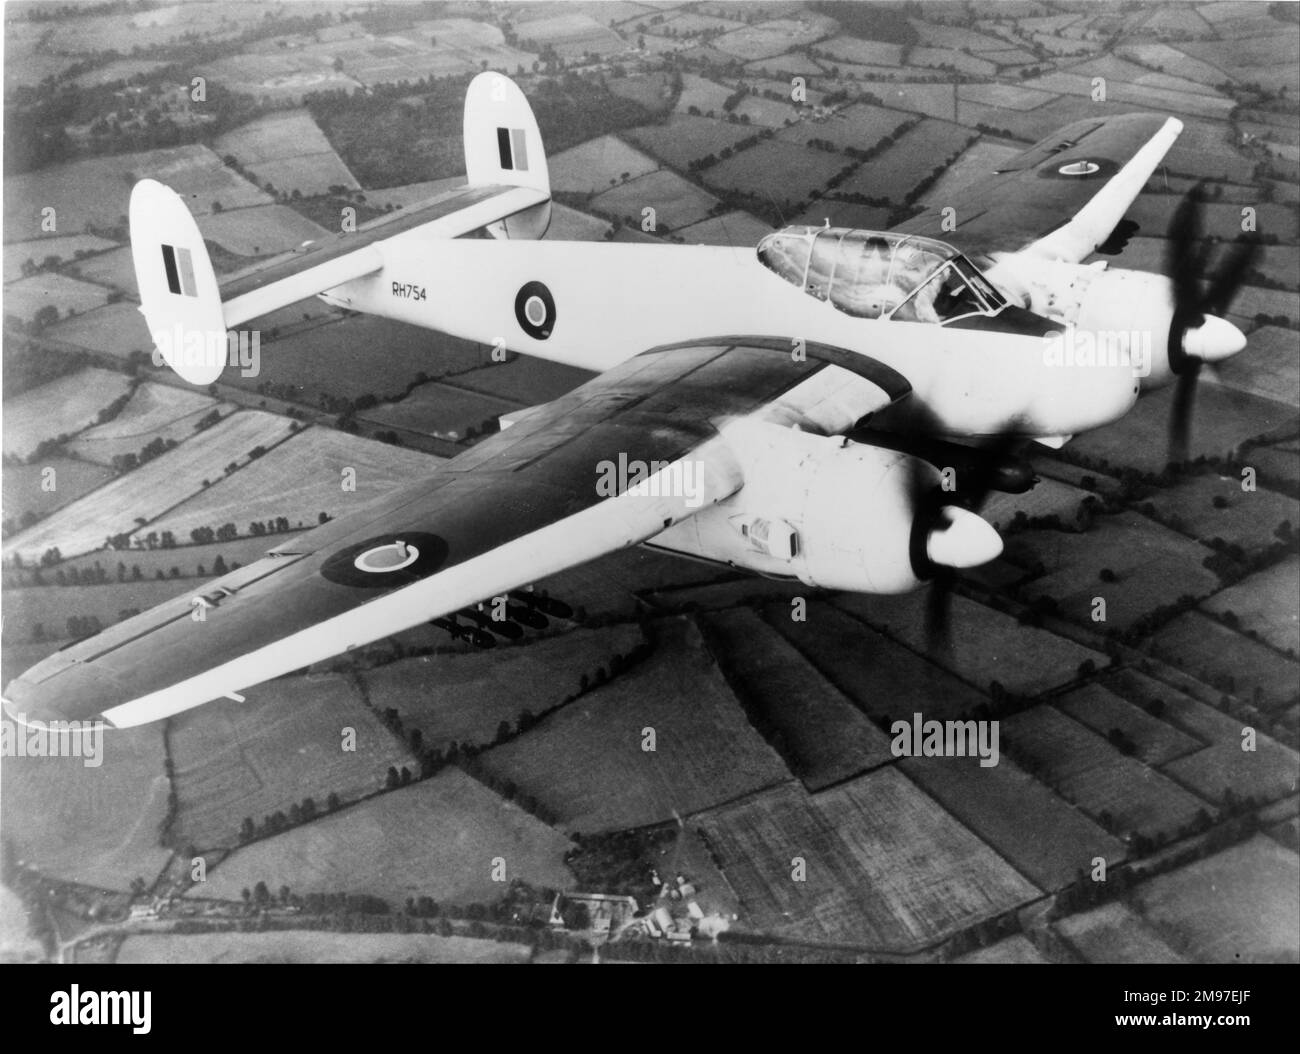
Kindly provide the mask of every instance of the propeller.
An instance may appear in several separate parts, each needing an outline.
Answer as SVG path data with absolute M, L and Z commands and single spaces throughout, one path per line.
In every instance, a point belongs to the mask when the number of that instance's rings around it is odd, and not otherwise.
M 1003 548 L 998 532 L 976 513 L 1002 478 L 1002 472 L 1019 437 L 1006 431 L 978 451 L 970 466 L 957 472 L 955 491 L 944 491 L 922 467 L 928 463 L 914 456 L 907 459 L 908 489 L 914 514 L 909 553 L 915 575 L 931 582 L 925 609 L 926 638 L 931 651 L 948 647 L 951 597 L 957 569 L 979 566 L 997 557 Z
M 1205 182 L 1201 181 L 1182 199 L 1171 220 L 1166 252 L 1166 270 L 1171 281 L 1174 305 L 1167 346 L 1169 366 L 1177 379 L 1171 412 L 1169 460 L 1180 462 L 1186 460 L 1191 417 L 1201 366 L 1231 357 L 1245 346 L 1245 338 L 1233 324 L 1218 316 L 1225 312 L 1259 252 L 1259 242 L 1240 240 L 1234 243 L 1203 290 L 1201 284 L 1210 260 L 1211 244 L 1203 240 L 1203 218 L 1205 203 Z

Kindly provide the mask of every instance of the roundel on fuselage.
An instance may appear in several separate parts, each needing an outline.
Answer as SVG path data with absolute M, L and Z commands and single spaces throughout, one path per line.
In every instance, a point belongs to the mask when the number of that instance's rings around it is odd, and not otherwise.
M 515 313 L 517 321 L 526 334 L 538 340 L 545 340 L 550 336 L 555 323 L 556 309 L 554 298 L 546 285 L 538 281 L 531 281 L 522 286 L 515 299 Z

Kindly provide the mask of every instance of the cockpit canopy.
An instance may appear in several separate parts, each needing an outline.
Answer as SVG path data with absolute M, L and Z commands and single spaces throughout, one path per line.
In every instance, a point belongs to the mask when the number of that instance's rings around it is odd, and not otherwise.
M 834 307 L 852 316 L 941 324 L 975 314 L 994 315 L 1007 303 L 964 255 L 943 242 L 917 235 L 823 227 L 789 227 L 764 237 L 758 245 L 758 258 L 766 267 L 818 299 L 829 300 Z

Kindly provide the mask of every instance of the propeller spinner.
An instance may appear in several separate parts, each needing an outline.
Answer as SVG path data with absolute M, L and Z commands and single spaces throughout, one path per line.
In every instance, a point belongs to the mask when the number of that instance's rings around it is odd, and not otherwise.
M 1191 415 L 1201 366 L 1230 358 L 1245 347 L 1246 338 L 1236 326 L 1221 317 L 1242 284 L 1260 249 L 1257 241 L 1239 241 L 1234 244 L 1203 291 L 1201 281 L 1209 262 L 1212 246 L 1203 240 L 1204 182 L 1187 194 L 1172 217 L 1167 244 L 1166 269 L 1172 283 L 1174 312 L 1169 334 L 1168 357 L 1170 368 L 1177 378 L 1170 423 L 1169 460 L 1182 462 L 1187 456 Z

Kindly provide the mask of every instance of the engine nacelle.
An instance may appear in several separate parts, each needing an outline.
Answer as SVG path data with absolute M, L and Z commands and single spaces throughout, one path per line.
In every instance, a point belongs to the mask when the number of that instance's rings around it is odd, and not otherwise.
M 1002 545 L 993 529 L 973 515 L 954 510 L 971 521 L 952 529 L 947 522 L 935 525 L 944 545 L 927 547 L 927 536 L 916 537 L 916 491 L 938 486 L 941 477 L 936 467 L 897 451 L 804 432 L 775 424 L 741 421 L 722 430 L 742 466 L 746 483 L 736 494 L 655 536 L 648 544 L 742 568 L 768 576 L 797 579 L 811 586 L 868 593 L 901 593 L 917 587 L 928 573 L 926 553 L 941 553 L 949 566 L 974 566 L 997 557 Z
M 1107 269 L 1095 276 L 1084 291 L 1077 314 L 1078 338 L 1093 340 L 1098 355 L 1124 356 L 1145 389 L 1163 386 L 1173 377 L 1169 364 L 1169 341 L 1174 312 L 1172 285 L 1167 277 L 1153 273 L 1118 269 Z
M 1040 314 L 1073 327 L 1063 352 L 1064 366 L 1119 366 L 1131 370 L 1143 389 L 1163 386 L 1172 378 L 1167 350 L 1174 311 L 1172 285 L 1167 277 L 1156 273 L 1110 268 L 1103 261 L 1085 265 L 1038 258 L 1027 254 L 1003 254 L 985 273 L 1008 296 Z

